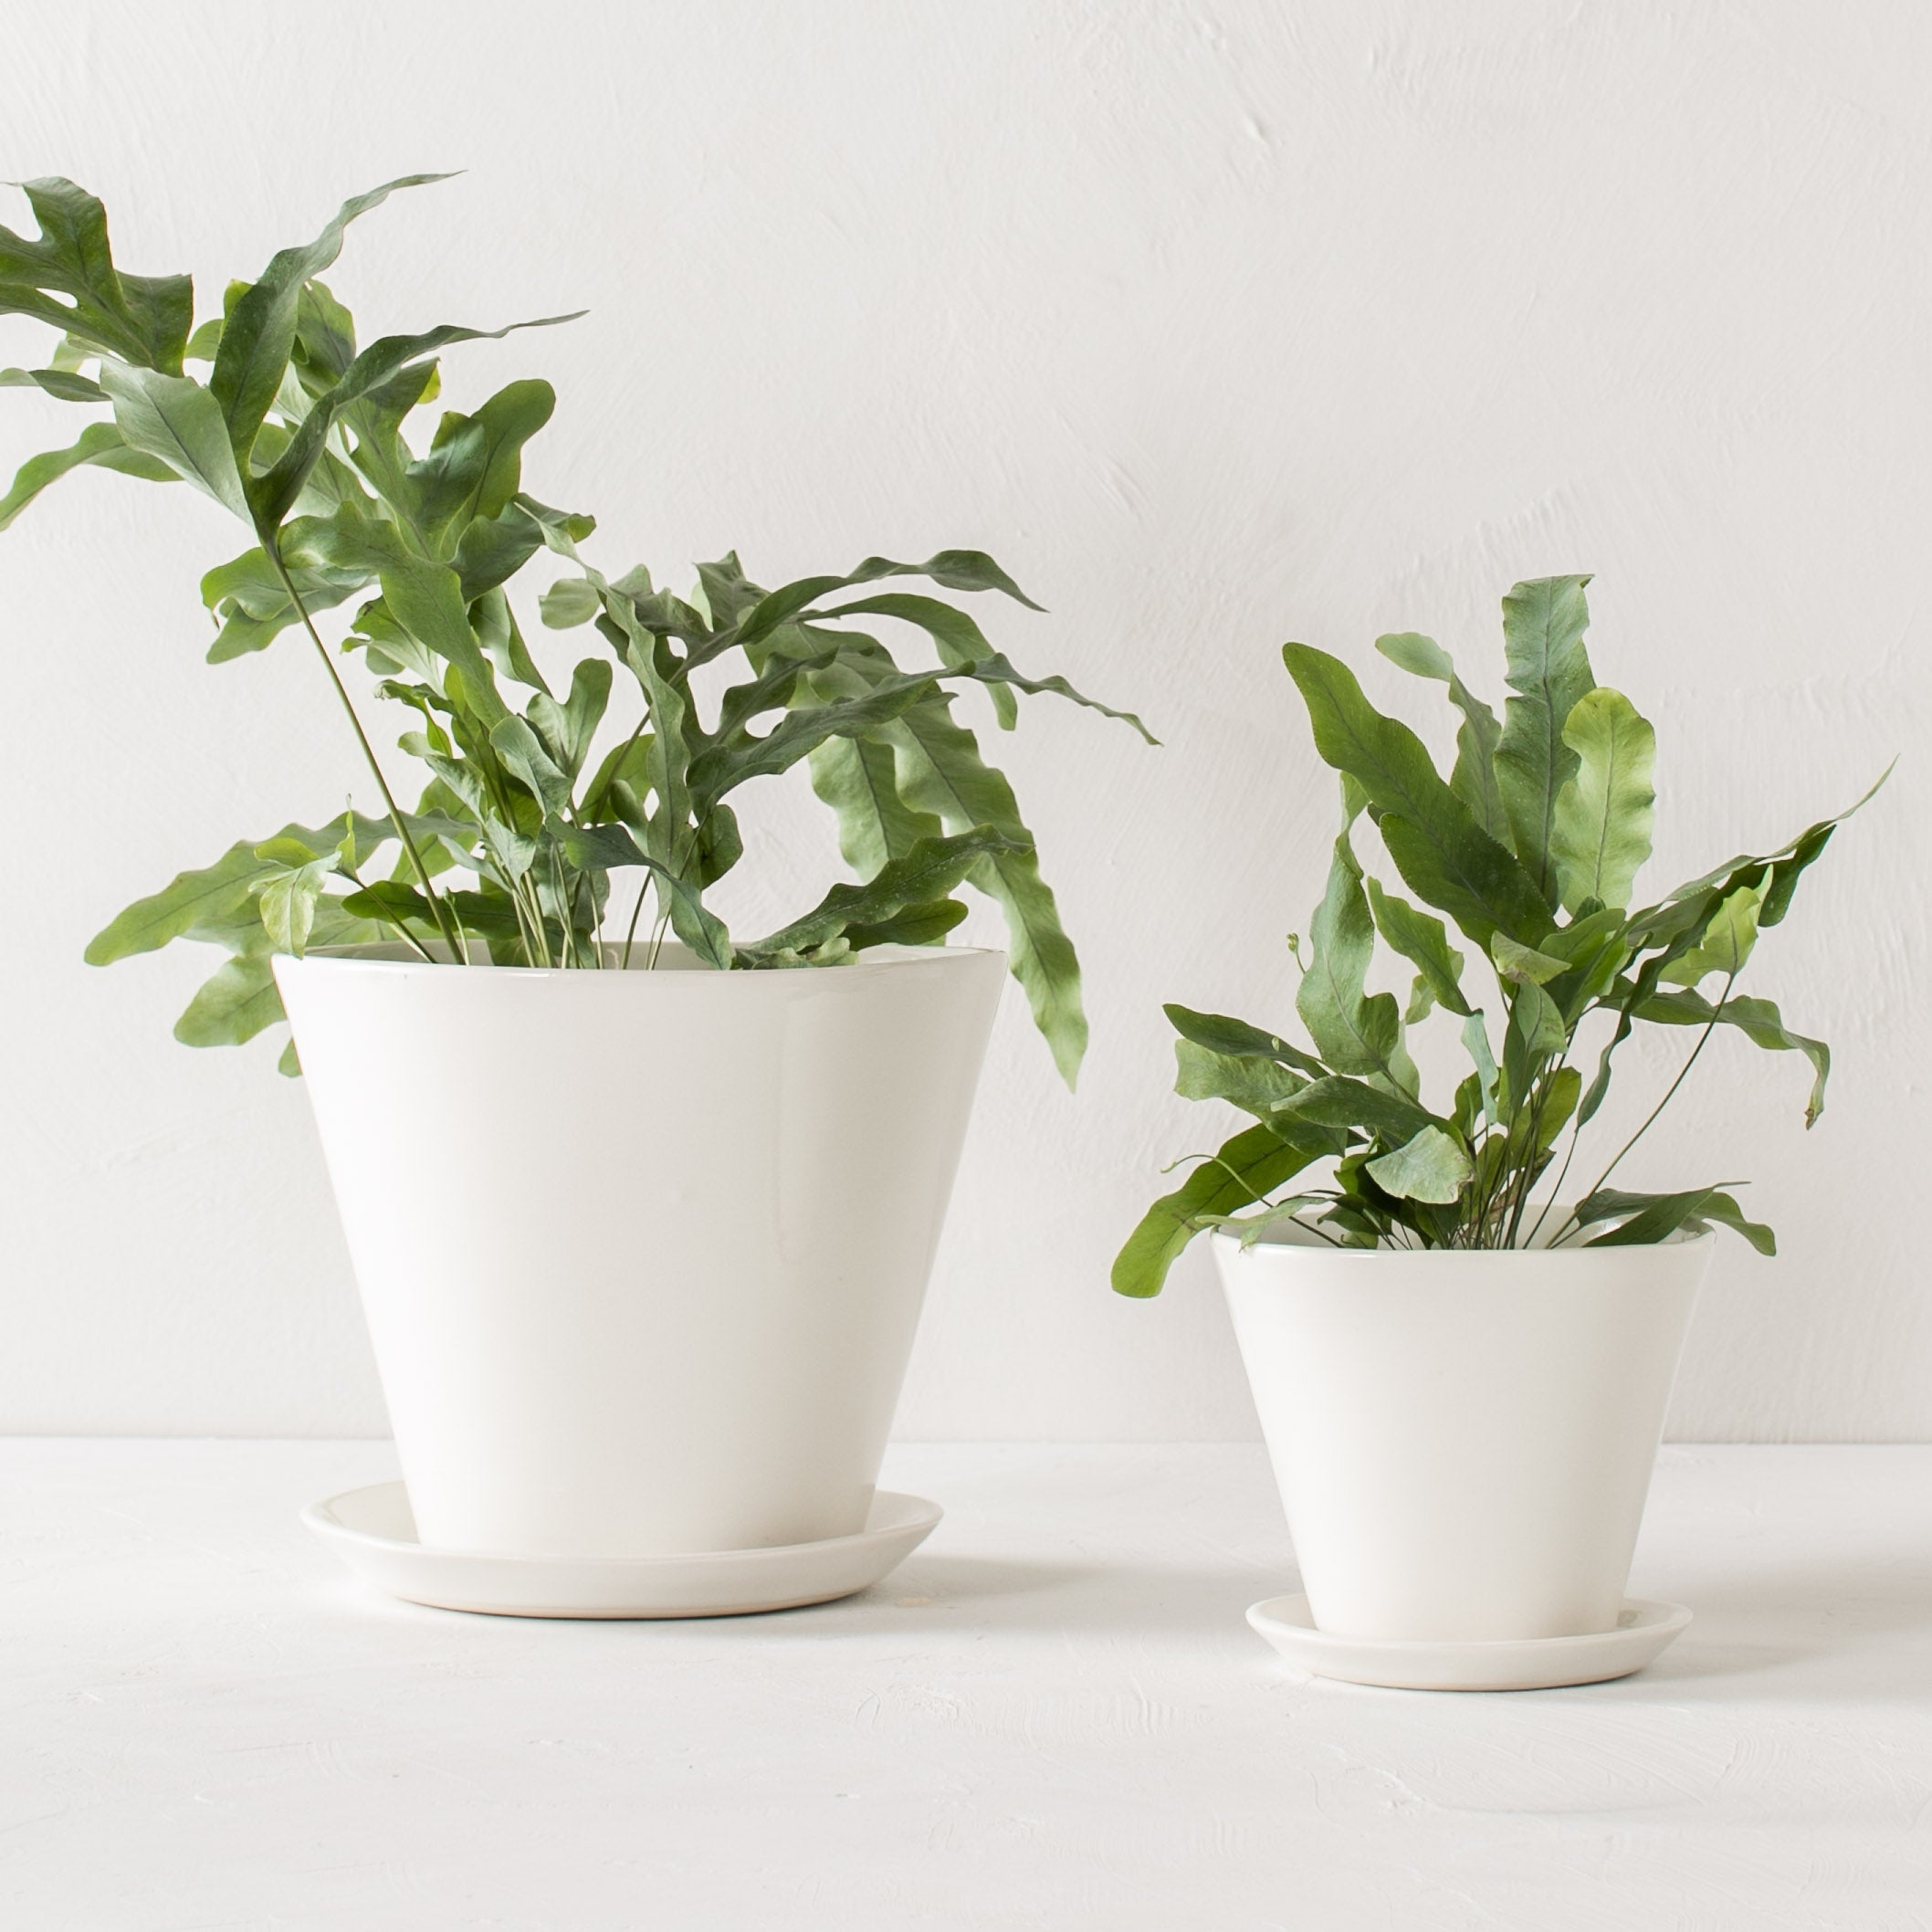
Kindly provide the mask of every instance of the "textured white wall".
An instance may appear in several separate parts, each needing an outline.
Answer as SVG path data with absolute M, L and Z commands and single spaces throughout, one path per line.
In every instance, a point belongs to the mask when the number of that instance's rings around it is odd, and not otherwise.
M 1220 1122 L 1171 1098 L 1162 999 L 1276 1018 L 1291 1011 L 1284 931 L 1303 927 L 1324 868 L 1332 807 L 1276 648 L 1294 635 L 1366 661 L 1371 691 L 1434 719 L 1431 693 L 1366 656 L 1381 629 L 1427 628 L 1488 673 L 1499 593 L 1520 575 L 1595 570 L 1595 663 L 1660 725 L 1663 885 L 1848 802 L 1895 751 L 1907 754 L 1888 793 L 1843 835 L 1762 957 L 1759 986 L 1840 1050 L 1830 1113 L 1805 1137 L 1802 1066 L 1725 1042 L 1629 1181 L 1744 1178 L 1785 1244 L 1775 1264 L 1724 1249 L 1674 1421 L 1683 1436 L 1906 1438 L 1932 1434 L 1932 1348 L 1916 1215 L 1925 1190 L 1927 706 L 1919 576 L 1928 521 L 1929 18 L 1916 5 L 1429 5 L 1423 0 L 1111 4 L 580 5 L 552 26 L 506 3 L 289 10 L 207 1 L 15 11 L 0 124 L 0 175 L 69 173 L 105 196 L 127 266 L 196 271 L 205 303 L 361 187 L 422 167 L 473 171 L 366 218 L 335 278 L 368 331 L 591 309 L 573 329 L 458 352 L 446 373 L 458 401 L 515 373 L 548 373 L 562 396 L 530 485 L 603 518 L 602 557 L 671 574 L 734 543 L 764 580 L 960 543 L 991 549 L 1054 613 L 996 614 L 1013 655 L 1145 713 L 1167 749 L 1043 699 L 1003 745 L 1087 967 L 1095 1046 L 1076 1100 L 1008 1001 L 901 1423 L 910 1436 L 1214 1437 L 1254 1426 L 1204 1257 L 1191 1257 L 1158 1305 L 1112 1298 L 1107 1262 L 1171 1156 L 1209 1143 Z M 378 1431 L 383 1416 L 302 1095 L 257 1054 L 191 1054 L 166 1029 L 207 962 L 181 950 L 99 974 L 79 954 L 118 906 L 245 833 L 336 809 L 359 773 L 310 662 L 293 647 L 209 670 L 195 582 L 236 535 L 189 494 L 83 475 L 0 539 L 8 704 L 5 1107 L 6 1303 L 0 1429 L 177 1433 Z M 830 850 L 803 798 L 766 802 L 775 858 L 742 905 L 790 908 L 789 866 Z M 58 405 L 5 394 L 0 461 L 68 439 Z M 1626 1110 L 1670 1064 L 1654 1049 L 1630 1056 Z

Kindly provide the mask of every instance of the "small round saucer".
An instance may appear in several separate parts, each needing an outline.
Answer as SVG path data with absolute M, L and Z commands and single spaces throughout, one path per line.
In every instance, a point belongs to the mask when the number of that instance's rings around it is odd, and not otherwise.
M 936 1504 L 909 1495 L 877 1491 L 866 1526 L 860 1533 L 803 1544 L 689 1555 L 580 1559 L 509 1556 L 426 1549 L 417 1539 L 404 1483 L 394 1481 L 363 1487 L 310 1505 L 302 1522 L 356 1574 L 388 1594 L 432 1607 L 501 1615 L 588 1619 L 663 1619 L 751 1614 L 827 1601 L 856 1592 L 883 1578 L 929 1535 L 943 1514 Z
M 1402 1689 L 1485 1691 L 1550 1688 L 1606 1681 L 1636 1672 L 1658 1655 L 1692 1621 L 1692 1612 L 1682 1604 L 1627 1599 L 1613 1630 L 1580 1635 L 1500 1641 L 1405 1640 L 1348 1637 L 1316 1628 L 1306 1595 L 1287 1595 L 1255 1603 L 1247 1612 L 1248 1622 L 1290 1664 L 1309 1675 L 1362 1685 Z

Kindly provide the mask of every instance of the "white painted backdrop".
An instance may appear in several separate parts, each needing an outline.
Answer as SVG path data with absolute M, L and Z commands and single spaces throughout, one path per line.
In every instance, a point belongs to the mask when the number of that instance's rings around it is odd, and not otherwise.
M 1741 1179 L 1784 1241 L 1775 1264 L 1724 1248 L 1674 1418 L 1685 1437 L 1912 1438 L 1932 1433 L 1932 1339 L 1922 1263 L 1927 1085 L 1925 543 L 1932 520 L 1932 142 L 1923 113 L 1932 23 L 1920 7 L 1317 0 L 580 5 L 550 16 L 503 1 L 293 9 L 205 0 L 193 5 L 13 6 L 0 101 L 0 176 L 68 173 L 106 197 L 125 266 L 195 271 L 204 304 L 367 184 L 420 168 L 472 171 L 364 219 L 334 280 L 373 332 L 590 308 L 572 329 L 457 352 L 446 373 L 458 403 L 516 373 L 550 375 L 562 402 L 526 474 L 543 498 L 596 510 L 601 559 L 670 575 L 733 544 L 764 581 L 959 544 L 992 550 L 1054 614 L 993 614 L 1013 655 L 1146 714 L 1166 749 L 1045 699 L 1002 744 L 1087 965 L 1094 1046 L 1076 1099 L 1009 999 L 900 1423 L 909 1436 L 1146 1438 L 1245 1435 L 1254 1424 L 1202 1256 L 1150 1307 L 1114 1299 L 1106 1266 L 1170 1157 L 1210 1143 L 1221 1122 L 1171 1098 L 1163 998 L 1282 1021 L 1292 997 L 1283 933 L 1304 925 L 1325 866 L 1332 806 L 1276 650 L 1291 635 L 1344 652 L 1445 742 L 1439 707 L 1368 652 L 1380 630 L 1429 629 L 1495 684 L 1496 601 L 1517 576 L 1591 569 L 1598 674 L 1633 691 L 1662 736 L 1661 885 L 1795 829 L 1906 753 L 1891 790 L 1833 845 L 1755 980 L 1841 1055 L 1829 1113 L 1803 1134 L 1804 1067 L 1726 1041 L 1628 1181 Z M 383 1415 L 302 1095 L 261 1053 L 189 1053 L 167 1031 L 207 961 L 183 950 L 100 973 L 79 963 L 84 941 L 128 898 L 363 783 L 310 660 L 294 647 L 207 669 L 198 572 L 239 547 L 235 529 L 190 494 L 81 475 L 0 538 L 6 698 L 5 1321 L 0 1429 L 187 1433 L 377 1433 Z M 832 845 L 803 788 L 772 787 L 740 908 L 775 915 L 817 891 Z M 5 466 L 72 434 L 59 405 L 8 391 L 0 416 Z M 478 1145 L 478 1203 L 515 1213 L 513 1148 Z M 1629 1057 L 1625 1112 L 1669 1070 L 1655 1048 Z

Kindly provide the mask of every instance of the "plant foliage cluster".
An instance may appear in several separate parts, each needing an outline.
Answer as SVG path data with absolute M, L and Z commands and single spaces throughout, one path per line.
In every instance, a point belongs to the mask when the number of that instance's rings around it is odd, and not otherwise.
M 881 559 L 767 590 L 747 578 L 734 554 L 703 567 L 688 598 L 657 588 L 643 568 L 607 578 L 579 552 L 593 520 L 547 507 L 522 488 L 523 453 L 556 404 L 546 382 L 512 381 L 468 414 L 444 412 L 424 447 L 410 434 L 415 413 L 437 396 L 443 350 L 512 331 L 446 325 L 360 343 L 351 315 L 323 282 L 352 222 L 399 189 L 444 177 L 415 175 L 350 200 L 310 245 L 284 249 L 197 328 L 189 278 L 131 276 L 113 264 L 102 204 L 60 178 L 25 184 L 40 232 L 28 239 L 0 227 L 0 312 L 31 317 L 58 331 L 44 367 L 0 371 L 0 381 L 98 411 L 71 446 L 28 460 L 0 504 L 1 529 L 55 480 L 84 465 L 194 487 L 247 528 L 249 547 L 203 579 L 218 664 L 298 633 L 319 655 L 382 796 L 382 810 L 249 838 L 121 913 L 88 949 L 96 964 L 184 939 L 215 942 L 229 954 L 179 1021 L 177 1037 L 196 1045 L 246 1041 L 281 1018 L 271 956 L 385 940 L 440 961 L 583 969 L 656 963 L 667 933 L 714 970 L 835 964 L 874 944 L 936 942 L 966 915 L 958 890 L 976 887 L 1004 910 L 1014 972 L 1069 1083 L 1087 1040 L 1076 961 L 1011 787 L 951 709 L 960 680 L 985 687 L 1001 726 L 1013 725 L 1018 694 L 1048 692 L 1089 704 L 1061 678 L 1024 677 L 954 601 L 887 584 L 916 577 L 948 592 L 997 592 L 1036 609 L 989 556 L 952 550 L 914 565 Z M 858 875 L 779 930 L 749 942 L 730 934 L 705 896 L 743 855 L 734 800 L 742 785 L 800 763 L 837 819 L 842 853 Z M 546 626 L 593 625 L 602 644 L 555 689 L 538 667 L 509 593 L 520 572 L 541 558 L 565 568 L 538 604 Z M 362 657 L 379 699 L 410 715 L 399 746 L 426 771 L 412 810 L 396 799 L 337 664 L 342 652 Z M 861 621 L 909 625 L 931 640 L 937 668 L 906 669 Z M 322 640 L 317 616 L 349 604 L 354 610 L 336 651 Z M 626 872 L 639 882 L 621 928 L 611 880 Z
M 1300 976 L 1296 1005 L 1313 1051 L 1246 1022 L 1171 1004 L 1182 1097 L 1231 1101 L 1254 1120 L 1148 1211 L 1114 1265 L 1116 1289 L 1151 1297 L 1194 1234 L 1223 1227 L 1251 1242 L 1286 1216 L 1341 1247 L 1505 1248 L 1533 1243 L 1649 1244 L 1712 1222 L 1732 1227 L 1767 1255 L 1775 1242 L 1718 1183 L 1655 1195 L 1611 1188 L 1612 1176 L 1720 1026 L 1811 1064 L 1806 1126 L 1821 1113 L 1831 1057 L 1823 1043 L 1790 1031 L 1774 1002 L 1735 991 L 1762 932 L 1784 920 L 1800 878 L 1829 842 L 1839 819 L 1823 819 L 1770 855 L 1739 856 L 1654 903 L 1633 907 L 1635 880 L 1653 846 L 1654 730 L 1622 694 L 1598 684 L 1585 647 L 1587 577 L 1570 575 L 1517 583 L 1502 604 L 1508 696 L 1502 719 L 1463 682 L 1447 652 L 1420 634 L 1382 636 L 1376 647 L 1402 669 L 1444 686 L 1459 717 L 1454 767 L 1445 781 L 1414 731 L 1373 709 L 1343 663 L 1304 644 L 1285 646 L 1285 661 L 1308 711 L 1318 754 L 1340 774 L 1343 822 L 1306 948 L 1289 939 Z M 1580 1135 L 1604 1101 L 1615 1054 L 1639 1023 L 1695 1032 L 1695 1044 L 1662 1100 L 1572 1207 L 1556 1209 Z M 1473 1067 L 1442 1111 L 1424 1103 L 1406 1034 L 1435 1012 L 1455 1023 Z M 1354 838 L 1364 817 L 1416 905 L 1365 871 Z M 1413 972 L 1406 1002 L 1368 987 L 1378 940 Z M 1489 992 L 1472 990 L 1451 925 L 1482 964 Z M 1604 1034 L 1587 1082 L 1585 1030 Z M 1535 1191 L 1554 1164 L 1547 1199 Z

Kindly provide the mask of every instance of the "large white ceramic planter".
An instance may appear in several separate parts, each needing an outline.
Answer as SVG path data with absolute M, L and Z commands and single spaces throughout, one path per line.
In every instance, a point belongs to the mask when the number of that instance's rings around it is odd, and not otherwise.
M 425 1546 L 523 1556 L 635 1557 L 803 1544 L 864 1528 L 1004 972 L 1003 954 L 968 949 L 883 949 L 835 969 L 711 972 L 676 954 L 656 971 L 560 971 L 423 964 L 374 950 L 275 961 L 348 1239 L 418 1532 Z
M 1250 1248 L 1217 1234 L 1213 1247 L 1316 1623 L 1348 1637 L 1475 1641 L 1573 1636 L 1616 1626 L 1673 1380 L 1713 1237 L 1707 1234 L 1652 1246 L 1489 1252 L 1342 1251 L 1286 1224 Z

